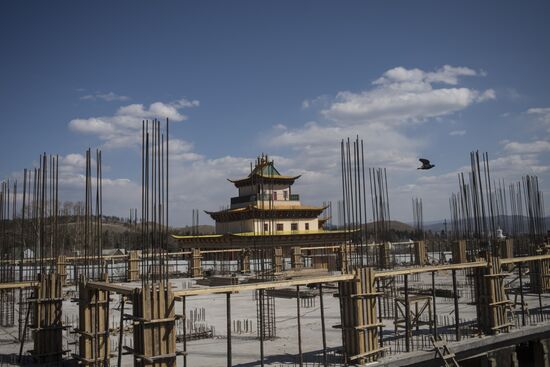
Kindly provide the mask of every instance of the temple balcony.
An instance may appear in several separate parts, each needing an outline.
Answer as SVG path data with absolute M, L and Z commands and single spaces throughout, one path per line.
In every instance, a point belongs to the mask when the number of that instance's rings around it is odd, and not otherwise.
M 248 195 L 242 196 L 232 197 L 230 202 L 232 208 L 244 207 L 248 205 L 255 205 L 259 207 L 263 206 L 268 207 L 271 203 L 275 206 L 286 206 L 284 205 L 293 206 L 300 205 L 300 196 L 297 194 L 291 194 L 286 198 L 278 196 L 276 200 L 272 200 L 272 195 L 270 194 L 258 195 L 260 194 L 254 194 L 252 195 Z

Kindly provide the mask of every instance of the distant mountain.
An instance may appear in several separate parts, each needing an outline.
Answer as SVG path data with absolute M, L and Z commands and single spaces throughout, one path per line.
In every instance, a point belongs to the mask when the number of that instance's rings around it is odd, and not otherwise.
M 389 225 L 390 229 L 391 230 L 403 232 L 410 232 L 414 231 L 414 228 L 410 225 L 399 221 L 393 220 L 391 220 Z M 367 231 L 374 231 L 375 222 L 369 222 L 371 223 L 367 223 Z
M 187 226 L 183 227 L 171 228 L 170 232 L 171 234 L 182 235 L 189 235 L 193 232 L 194 228 L 191 226 Z M 200 234 L 211 234 L 215 233 L 215 226 L 211 225 L 199 225 L 198 227 L 198 231 L 196 231 Z
M 432 221 L 424 223 L 424 230 L 428 231 L 430 230 L 433 232 L 439 232 L 445 230 L 445 224 L 443 220 L 438 221 Z M 498 219 L 501 223 L 507 222 L 511 224 L 512 216 L 503 216 Z M 545 217 L 545 223 L 547 230 L 550 230 L 550 217 Z M 449 220 L 447 222 L 447 230 L 451 230 L 451 224 Z M 527 225 L 528 218 L 524 216 L 523 219 Z

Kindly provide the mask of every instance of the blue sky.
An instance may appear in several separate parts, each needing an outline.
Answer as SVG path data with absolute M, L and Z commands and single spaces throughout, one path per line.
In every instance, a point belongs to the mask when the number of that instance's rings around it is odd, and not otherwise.
M 304 174 L 296 188 L 309 205 L 338 199 L 338 139 L 358 134 L 365 140 L 367 165 L 388 167 L 392 210 L 396 218 L 411 221 L 410 198 L 423 197 L 425 220 L 449 217 L 447 199 L 457 189 L 456 173 L 465 169 L 471 150 L 489 151 L 495 176 L 513 182 L 525 174 L 538 174 L 547 197 L 550 190 L 550 42 L 550 4 L 545 1 L 504 2 L 378 1 L 225 1 L 167 2 L 124 1 L 110 2 L 2 2 L 0 6 L 0 108 L 3 118 L 0 151 L 0 178 L 16 177 L 23 168 L 34 165 L 41 151 L 62 155 L 62 200 L 82 200 L 82 155 L 88 147 L 103 149 L 105 210 L 123 216 L 129 207 L 139 207 L 139 151 L 135 137 L 142 118 L 170 117 L 173 143 L 172 198 L 173 224 L 189 224 L 191 208 L 212 210 L 226 204 L 235 191 L 224 178 L 244 175 L 251 159 L 262 152 L 270 153 L 284 172 Z M 437 167 L 425 173 L 415 170 L 419 156 L 431 158 Z

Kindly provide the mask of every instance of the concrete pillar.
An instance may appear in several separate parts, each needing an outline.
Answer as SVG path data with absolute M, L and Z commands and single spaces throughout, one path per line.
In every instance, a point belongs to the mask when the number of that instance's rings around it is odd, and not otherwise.
M 373 268 L 362 268 L 355 271 L 356 277 L 353 281 L 339 282 L 339 292 L 341 300 L 341 305 L 340 310 L 342 323 L 341 327 L 345 358 L 349 364 L 363 364 L 377 360 L 379 356 L 379 332 L 377 314 L 377 295 Z
M 379 246 L 379 262 L 380 268 L 385 269 L 391 268 L 393 265 L 391 259 L 391 245 L 389 242 L 385 242 Z
M 62 305 L 63 307 L 61 280 L 57 273 L 39 274 L 38 284 L 34 288 L 34 294 L 35 300 L 29 307 L 33 308 L 33 319 L 30 327 L 32 331 L 34 346 L 32 353 L 34 360 L 39 364 L 52 364 L 61 362 L 64 354 L 63 348 L 62 337 L 63 326 L 62 321 Z
M 459 361 L 460 367 L 518 367 L 519 365 L 515 346 L 507 347 L 491 351 L 485 354 Z
M 503 332 L 508 332 L 512 325 L 508 322 L 507 315 L 507 307 L 510 302 L 504 288 L 504 279 L 505 275 L 501 273 L 500 264 L 500 259 L 491 255 L 488 251 L 484 255 L 487 262 L 487 266 L 479 268 L 475 268 L 475 276 L 474 278 L 476 290 L 476 306 L 478 325 L 480 330 L 487 335 L 497 334 Z
M 250 273 L 250 253 L 248 249 L 242 249 L 240 255 L 240 260 L 239 264 L 241 273 Z
M 349 271 L 349 246 L 345 244 L 341 244 L 338 250 L 338 270 L 342 272 L 343 273 L 348 273 Z
M 281 273 L 283 270 L 283 250 L 281 247 L 277 247 L 274 249 L 273 264 L 273 271 L 276 273 Z
M 133 332 L 134 348 L 134 366 L 138 367 L 155 366 L 176 366 L 176 357 L 178 353 L 176 350 L 176 335 L 175 300 L 170 282 L 166 287 L 162 283 L 154 285 L 147 285 L 140 289 L 135 289 L 132 295 L 133 316 L 134 322 Z
M 550 339 L 543 339 L 536 341 L 532 342 L 534 361 L 534 366 L 546 367 L 550 367 Z
M 79 353 L 76 358 L 80 361 L 82 365 L 103 366 L 105 361 L 107 365 L 110 358 L 109 325 L 109 308 L 108 306 L 109 292 L 95 289 L 87 286 L 86 282 L 81 280 L 79 286 L 79 298 L 78 302 L 79 308 L 79 325 L 77 332 L 79 335 Z

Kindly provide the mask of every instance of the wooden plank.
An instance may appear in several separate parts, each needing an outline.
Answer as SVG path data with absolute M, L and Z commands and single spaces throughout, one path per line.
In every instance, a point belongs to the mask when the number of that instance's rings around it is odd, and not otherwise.
M 392 276 L 408 275 L 420 273 L 431 272 L 436 272 L 450 270 L 460 270 L 472 268 L 478 268 L 487 266 L 487 262 L 483 261 L 476 261 L 478 262 L 473 262 L 457 264 L 441 265 L 430 266 L 416 267 L 387 271 L 381 271 L 375 273 L 375 278 L 394 277 Z
M 127 296 L 129 296 L 133 294 L 135 287 L 134 288 L 126 286 L 113 284 L 112 283 L 93 281 L 89 281 L 87 284 L 88 287 L 105 291 L 107 291 Z
M 335 282 L 350 281 L 355 278 L 353 274 L 342 274 L 344 275 L 339 275 L 316 277 L 305 277 L 281 281 L 263 282 L 225 286 L 214 287 L 194 289 L 187 289 L 176 291 L 174 293 L 174 297 L 179 298 L 189 296 L 212 294 L 217 294 L 239 292 L 273 288 L 281 288 L 299 285 L 303 285 L 323 283 L 330 283 Z
M 544 255 L 538 255 L 522 257 L 517 257 L 502 259 L 500 261 L 501 264 L 510 264 L 515 263 L 526 262 L 542 260 L 550 260 L 550 254 L 546 254 Z

